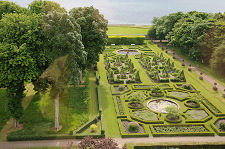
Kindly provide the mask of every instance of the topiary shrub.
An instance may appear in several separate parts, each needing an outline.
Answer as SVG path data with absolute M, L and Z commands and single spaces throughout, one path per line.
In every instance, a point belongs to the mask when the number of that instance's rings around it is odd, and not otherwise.
M 219 125 L 219 129 L 223 130 L 224 132 L 225 130 L 225 123 L 224 122 L 220 122 Z
M 91 133 L 93 133 L 97 132 L 97 128 L 98 128 L 96 124 L 92 124 L 90 127 L 91 131 Z
M 201 80 L 203 80 L 203 76 L 202 75 L 203 73 L 201 71 L 199 78 Z
M 188 71 L 189 71 L 193 70 L 191 68 L 191 64 L 189 64 Z
M 128 125 L 128 131 L 131 132 L 138 132 L 139 131 L 139 127 L 140 127 L 138 123 L 136 122 L 130 122 Z
M 224 90 L 223 96 L 225 99 L 225 88 Z
M 167 116 L 166 117 L 170 120 L 178 120 L 180 115 L 180 114 L 177 108 L 173 106 L 168 106 L 170 107 L 166 107 Z
M 214 83 L 213 90 L 216 91 L 218 90 L 217 85 L 216 87 L 217 83 Z
M 124 91 L 125 89 L 125 87 L 121 85 L 122 86 L 119 86 L 118 90 L 120 91 Z

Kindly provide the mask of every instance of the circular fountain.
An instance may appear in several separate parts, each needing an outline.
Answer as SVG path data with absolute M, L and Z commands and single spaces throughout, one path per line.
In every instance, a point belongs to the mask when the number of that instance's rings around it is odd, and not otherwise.
M 138 50 L 128 49 L 123 49 L 115 51 L 118 53 L 116 54 L 126 55 L 126 54 L 130 55 L 134 55 L 139 54 L 139 51 Z

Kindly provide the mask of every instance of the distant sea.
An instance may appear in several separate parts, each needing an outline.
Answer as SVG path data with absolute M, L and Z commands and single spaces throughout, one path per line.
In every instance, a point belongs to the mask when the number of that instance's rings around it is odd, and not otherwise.
M 143 25 L 147 25 L 151 24 L 153 17 L 160 17 L 164 15 L 169 15 L 167 14 L 177 12 L 179 11 L 186 12 L 194 10 L 212 13 L 219 12 L 225 12 L 225 0 L 51 0 L 59 3 L 68 10 L 74 7 L 86 6 L 90 6 L 92 5 L 100 10 L 101 13 L 104 14 L 105 18 L 109 20 L 109 24 L 130 24 Z M 22 6 L 27 7 L 32 0 L 8 0 L 13 1 Z

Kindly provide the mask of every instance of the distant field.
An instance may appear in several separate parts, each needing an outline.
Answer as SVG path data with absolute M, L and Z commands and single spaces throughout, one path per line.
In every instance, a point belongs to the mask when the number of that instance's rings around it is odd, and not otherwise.
M 115 34 L 124 34 L 122 35 L 131 34 L 147 34 L 148 30 L 149 30 L 150 26 L 139 26 L 141 27 L 137 26 L 109 26 L 108 29 L 107 33 L 108 35 Z

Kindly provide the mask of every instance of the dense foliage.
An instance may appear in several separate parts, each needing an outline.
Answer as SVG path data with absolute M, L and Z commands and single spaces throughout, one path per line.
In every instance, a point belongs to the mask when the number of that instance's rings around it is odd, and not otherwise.
M 103 15 L 99 13 L 99 10 L 91 6 L 92 7 L 85 7 L 73 8 L 70 12 L 70 16 L 75 19 L 80 26 L 81 28 L 82 42 L 84 46 L 85 49 L 84 49 L 87 53 L 87 61 L 86 66 L 91 66 L 92 64 L 96 64 L 99 59 L 99 54 L 100 54 L 104 51 L 107 41 L 107 36 L 106 32 L 108 28 L 107 27 L 108 22 L 104 17 Z
M 80 11 L 83 13 L 77 13 L 74 8 L 70 16 L 65 9 L 55 2 L 42 0 L 35 0 L 29 5 L 28 9 L 19 6 L 14 3 L 3 1 L 0 2 L 0 67 L 1 71 L 0 76 L 0 88 L 6 88 L 10 98 L 8 103 L 8 107 L 11 113 L 11 116 L 19 121 L 23 113 L 22 101 L 24 96 L 25 84 L 31 82 L 35 85 L 34 89 L 37 91 L 45 91 L 49 86 L 54 90 L 55 101 L 58 101 L 60 95 L 68 83 L 77 83 L 81 71 L 86 69 L 91 64 L 95 64 L 98 60 L 98 54 L 102 53 L 106 44 L 107 38 L 106 32 L 107 28 L 107 22 L 97 9 L 90 7 L 80 8 L 76 11 Z
M 158 40 L 169 39 L 169 45 L 176 47 L 184 54 L 188 55 L 192 59 L 199 62 L 206 64 L 211 64 L 212 68 L 219 71 L 221 74 L 225 74 L 224 70 L 220 64 L 221 63 L 224 64 L 216 56 L 212 56 L 218 54 L 218 49 L 216 52 L 216 47 L 219 47 L 223 42 L 225 38 L 225 14 L 218 13 L 214 14 L 211 14 L 203 12 L 192 11 L 185 14 L 180 12 L 169 14 L 168 16 L 164 16 L 159 18 L 154 18 L 152 22 L 154 26 L 149 30 L 148 34 L 151 39 L 160 39 Z M 220 63 L 216 63 L 214 61 L 220 61 Z

